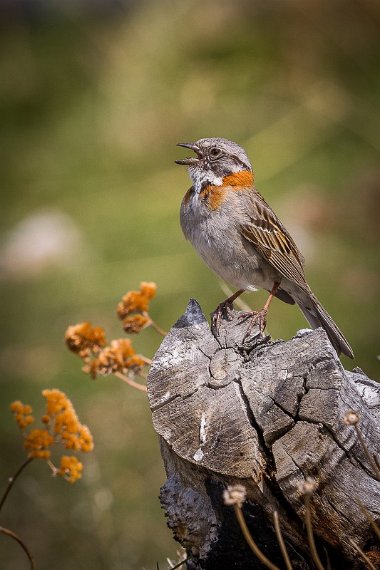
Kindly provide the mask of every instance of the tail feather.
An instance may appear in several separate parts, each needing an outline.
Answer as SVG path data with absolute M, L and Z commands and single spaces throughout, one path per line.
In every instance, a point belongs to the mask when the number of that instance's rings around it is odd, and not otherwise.
M 313 329 L 320 327 L 324 329 L 328 336 L 338 355 L 342 353 L 351 358 L 355 358 L 353 352 L 348 342 L 333 320 L 317 299 L 314 297 L 308 297 L 307 302 L 305 299 L 302 303 L 298 303 L 303 313 Z

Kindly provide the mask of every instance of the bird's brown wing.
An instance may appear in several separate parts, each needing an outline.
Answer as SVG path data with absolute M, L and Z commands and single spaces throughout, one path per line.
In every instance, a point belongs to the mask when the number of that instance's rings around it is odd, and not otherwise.
M 247 223 L 243 224 L 241 228 L 242 234 L 246 240 L 253 244 L 258 253 L 284 277 L 297 284 L 303 289 L 307 288 L 303 267 L 304 260 L 294 241 L 276 215 L 259 193 L 255 191 L 255 193 L 250 195 L 251 201 Z

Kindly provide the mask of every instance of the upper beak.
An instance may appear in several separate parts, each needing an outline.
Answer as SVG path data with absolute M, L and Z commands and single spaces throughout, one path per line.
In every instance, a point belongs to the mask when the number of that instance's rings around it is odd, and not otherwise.
M 191 157 L 179 160 L 175 160 L 175 163 L 181 165 L 188 165 L 188 166 L 197 164 L 202 157 L 199 147 L 194 143 L 178 143 L 177 146 L 188 148 L 194 151 L 197 155 L 196 157 Z

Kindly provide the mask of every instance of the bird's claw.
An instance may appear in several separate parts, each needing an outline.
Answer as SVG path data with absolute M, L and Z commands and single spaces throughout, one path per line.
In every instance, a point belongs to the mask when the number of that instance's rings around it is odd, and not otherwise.
M 243 342 L 249 337 L 254 326 L 258 325 L 261 334 L 264 332 L 266 325 L 266 318 L 268 309 L 264 307 L 264 308 L 258 311 L 251 311 L 239 314 L 239 318 L 244 319 L 252 318 L 249 325 L 243 339 Z
M 220 328 L 221 320 L 223 318 L 230 320 L 230 314 L 233 308 L 232 303 L 228 301 L 223 301 L 225 302 L 220 303 L 215 310 L 211 315 L 211 330 L 214 336 L 218 337 Z

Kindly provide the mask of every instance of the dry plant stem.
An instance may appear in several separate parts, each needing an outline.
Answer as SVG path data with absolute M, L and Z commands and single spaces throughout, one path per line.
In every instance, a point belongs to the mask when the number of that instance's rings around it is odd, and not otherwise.
M 152 361 L 152 360 L 142 355 L 140 355 L 141 359 L 148 365 L 151 365 Z
M 293 570 L 293 567 L 290 561 L 284 540 L 282 534 L 279 521 L 279 516 L 277 511 L 274 511 L 273 515 L 274 521 L 274 525 L 277 539 L 286 567 L 287 570 Z
M 252 551 L 255 555 L 265 566 L 271 570 L 280 570 L 277 566 L 272 563 L 263 553 L 259 548 L 254 541 L 246 524 L 241 508 L 235 503 L 234 508 L 235 514 L 244 537 L 250 547 Z
M 376 568 L 369 559 L 366 555 L 362 550 L 353 540 L 349 539 L 349 541 L 352 547 L 356 550 L 367 566 L 370 570 L 376 570 Z
M 377 537 L 380 543 L 380 529 L 373 518 L 369 512 L 363 504 L 359 499 L 355 498 L 355 501 L 358 505 L 360 509 L 365 516 L 369 522 Z
M 325 555 L 326 560 L 327 570 L 333 570 L 331 564 L 328 553 L 325 546 L 323 548 Z
M 30 566 L 31 570 L 35 570 L 35 566 L 34 561 L 27 547 L 24 543 L 21 538 L 12 531 L 6 528 L 0 526 L 0 532 L 3 534 L 12 538 L 21 546 L 28 558 L 30 562 Z
M 150 316 L 149 315 L 150 321 L 150 323 L 153 329 L 158 333 L 164 337 L 167 335 L 167 331 L 163 330 L 156 322 L 152 320 Z
M 51 461 L 52 460 L 47 459 L 46 461 L 49 466 L 50 467 L 52 471 L 52 475 L 55 477 L 57 474 L 59 470 L 60 469 L 57 469 Z
M 375 459 L 370 453 L 366 444 L 363 436 L 360 429 L 356 424 L 355 426 L 356 434 L 368 460 L 374 472 L 376 479 L 380 481 L 380 470 Z
M 114 375 L 126 383 L 130 386 L 136 389 L 146 393 L 148 391 L 147 390 L 146 386 L 138 383 L 133 380 L 120 372 L 115 372 Z
M 326 570 L 322 564 L 318 555 L 314 539 L 310 507 L 310 495 L 305 495 L 305 521 L 307 532 L 307 536 L 311 554 L 314 562 L 318 570 Z
M 24 469 L 33 459 L 32 457 L 28 457 L 22 464 L 16 472 L 14 476 L 10 477 L 8 481 L 8 485 L 0 501 L 0 512 L 6 500 L 8 495 L 12 488 L 15 482 Z

